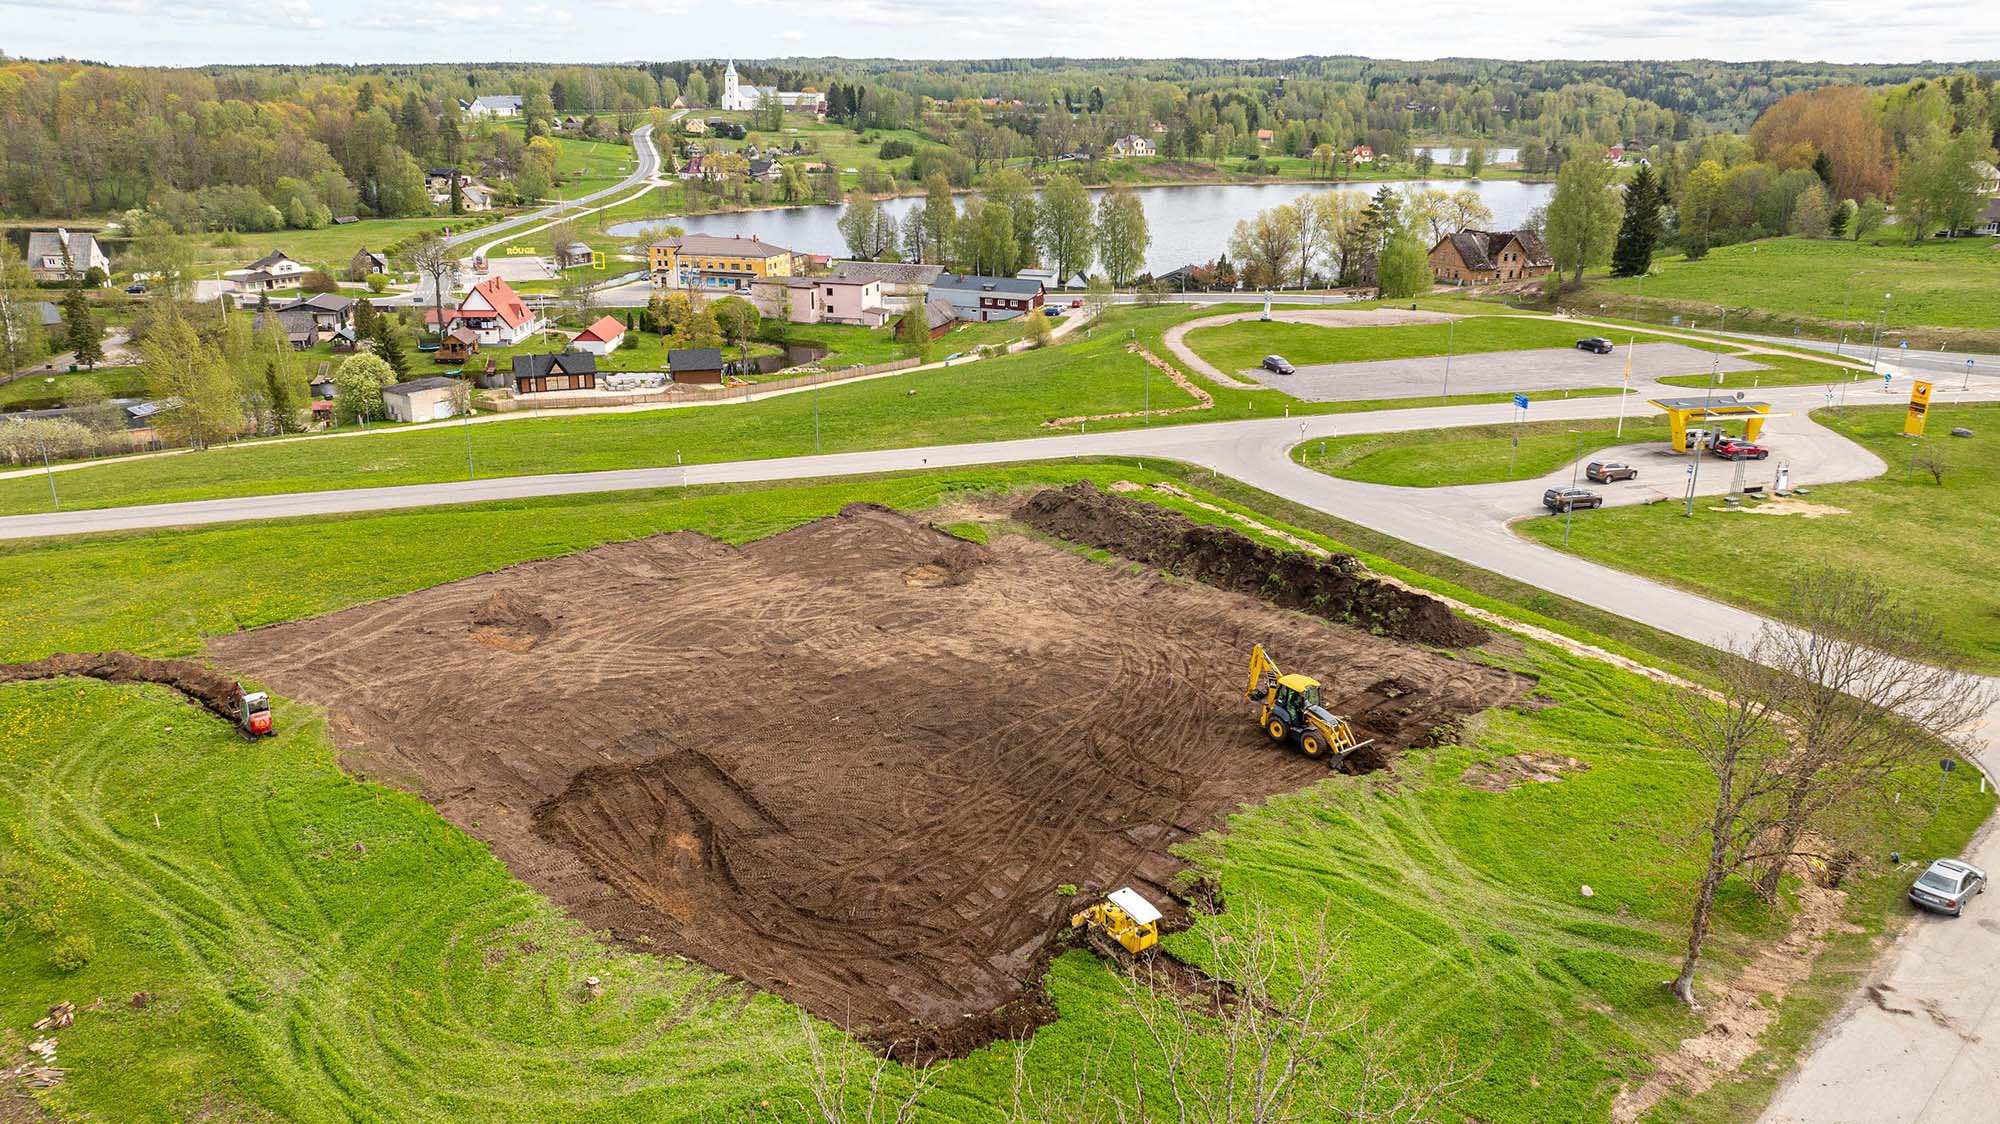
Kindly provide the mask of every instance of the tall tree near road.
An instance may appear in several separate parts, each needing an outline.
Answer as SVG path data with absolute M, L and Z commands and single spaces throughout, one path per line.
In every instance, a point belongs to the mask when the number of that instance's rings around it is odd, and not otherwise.
M 64 346 L 74 353 L 74 362 L 92 370 L 102 358 L 101 329 L 91 312 L 88 302 L 84 295 L 82 277 L 73 269 L 66 269 L 69 279 L 61 311 L 64 327 Z M 65 247 L 64 260 L 67 268 L 69 257 Z
M 1093 258 L 1095 239 L 1091 199 L 1077 177 L 1059 173 L 1050 178 L 1043 192 L 1038 215 L 1038 229 L 1045 262 L 1057 271 L 1058 276 L 1065 279 L 1079 272 L 1088 272 Z
M 948 177 L 943 171 L 931 172 L 925 181 L 926 195 L 921 216 L 918 220 L 923 224 L 923 240 L 927 248 L 924 262 L 947 262 L 953 244 L 954 226 L 957 219 L 957 206 Z
M 1299 254 L 1298 209 L 1290 204 L 1282 204 L 1238 221 L 1228 245 L 1229 252 L 1239 263 L 1244 283 L 1253 289 L 1275 288 L 1285 280 Z
M 1777 851 L 1788 856 L 1798 851 L 1808 830 L 1839 836 L 1839 819 L 1828 814 L 1865 795 L 1886 797 L 1895 773 L 1929 763 L 1940 743 L 1955 744 L 1975 727 L 1992 701 L 1977 678 L 1943 662 L 1949 647 L 1934 619 L 1899 606 L 1883 588 L 1861 573 L 1816 566 L 1795 576 L 1780 623 L 1768 629 L 1767 652 L 1788 676 L 1778 682 L 1793 748 L 1781 793 Z M 1769 860 L 1757 882 L 1759 894 L 1774 900 L 1783 863 Z
M 874 198 L 863 190 L 857 188 L 849 193 L 837 224 L 851 256 L 860 260 L 873 260 L 878 252 L 881 217 L 880 209 Z
M 148 396 L 155 399 L 178 399 L 178 407 L 158 413 L 154 425 L 169 442 L 200 448 L 238 434 L 243 424 L 241 397 L 216 348 L 201 338 L 176 306 L 167 306 L 154 318 L 142 346 L 142 365 Z
M 436 235 L 426 235 L 413 244 L 407 253 L 409 262 L 420 278 L 429 282 L 433 299 L 434 329 L 440 336 L 447 330 L 443 309 L 447 275 L 456 265 L 455 256 L 445 239 Z
M 1100 199 L 1097 211 L 1097 252 L 1106 275 L 1114 286 L 1123 286 L 1139 273 L 1150 243 L 1150 236 L 1142 202 L 1130 187 L 1120 184 L 1109 188 Z
M 1611 188 L 1612 168 L 1601 159 L 1585 156 L 1568 159 L 1559 171 L 1556 190 L 1549 204 L 1544 241 L 1557 272 L 1570 271 L 1573 280 L 1580 281 L 1584 269 L 1607 261 L 1617 232 L 1619 220 L 1619 200 Z
M 1429 293 L 1432 283 L 1426 244 L 1421 233 L 1414 224 L 1408 224 L 1393 235 L 1381 257 L 1378 269 L 1379 296 L 1384 299 L 1402 299 Z
M 1618 277 L 1642 276 L 1649 271 L 1654 250 L 1662 231 L 1661 198 L 1658 181 L 1650 165 L 1642 164 L 1624 190 L 1624 217 L 1618 233 L 1612 257 L 1612 275 Z
M 1015 269 L 1026 268 L 1035 262 L 1037 255 L 1037 204 L 1033 187 L 1022 172 L 1004 167 L 989 176 L 984 187 L 983 195 L 986 200 L 1001 204 L 1009 211 L 1015 247 L 1012 257 Z

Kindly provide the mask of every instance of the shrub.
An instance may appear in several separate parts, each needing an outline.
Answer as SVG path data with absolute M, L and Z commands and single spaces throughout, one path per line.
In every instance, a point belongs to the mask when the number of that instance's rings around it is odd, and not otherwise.
M 319 293 L 333 293 L 338 291 L 339 286 L 337 280 L 324 270 L 316 269 L 302 275 L 300 282 L 301 291 Z
M 378 294 L 384 292 L 388 286 L 389 278 L 384 274 L 377 272 L 368 274 L 365 280 L 365 284 L 370 292 Z
M 80 970 L 89 964 L 94 955 L 94 941 L 88 934 L 73 933 L 57 940 L 50 950 L 51 963 L 61 972 L 72 973 Z
M 893 138 L 882 143 L 879 152 L 880 158 L 884 160 L 893 160 L 913 155 L 915 148 L 909 141 L 899 138 Z

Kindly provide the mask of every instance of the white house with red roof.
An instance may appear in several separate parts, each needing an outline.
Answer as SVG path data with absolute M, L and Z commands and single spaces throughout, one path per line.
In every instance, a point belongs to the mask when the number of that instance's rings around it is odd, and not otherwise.
M 456 307 L 443 311 L 446 330 L 458 326 L 466 327 L 476 334 L 479 344 L 486 346 L 504 346 L 518 343 L 542 328 L 542 321 L 503 278 L 493 277 L 480 282 L 471 289 Z M 437 324 L 437 310 L 430 310 L 425 318 L 434 328 Z
M 626 329 L 622 322 L 607 314 L 577 334 L 571 341 L 571 348 L 600 356 L 608 355 L 622 344 Z
M 1371 164 L 1375 162 L 1375 154 L 1371 146 L 1364 144 L 1356 144 L 1351 149 L 1349 155 L 1349 162 L 1354 165 Z

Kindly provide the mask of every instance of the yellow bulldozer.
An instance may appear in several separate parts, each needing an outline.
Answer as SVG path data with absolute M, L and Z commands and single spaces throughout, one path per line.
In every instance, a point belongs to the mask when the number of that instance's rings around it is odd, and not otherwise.
M 1073 915 L 1070 922 L 1073 929 L 1083 928 L 1092 947 L 1110 959 L 1129 961 L 1146 957 L 1156 949 L 1159 935 L 1158 924 L 1162 915 L 1145 897 L 1128 886 L 1111 892 L 1105 899 Z
M 1247 696 L 1261 704 L 1257 722 L 1274 741 L 1295 743 L 1307 757 L 1327 758 L 1331 766 L 1343 767 L 1350 755 L 1370 742 L 1358 742 L 1346 719 L 1328 712 L 1321 704 L 1321 682 L 1303 674 L 1284 674 L 1259 643 L 1251 652 Z

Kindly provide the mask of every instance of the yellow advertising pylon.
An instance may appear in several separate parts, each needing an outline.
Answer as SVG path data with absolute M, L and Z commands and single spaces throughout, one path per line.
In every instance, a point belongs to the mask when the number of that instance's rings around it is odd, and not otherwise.
M 1905 436 L 1918 437 L 1923 436 L 1932 388 L 1932 383 L 1925 381 L 1914 381 L 1906 421 Z

